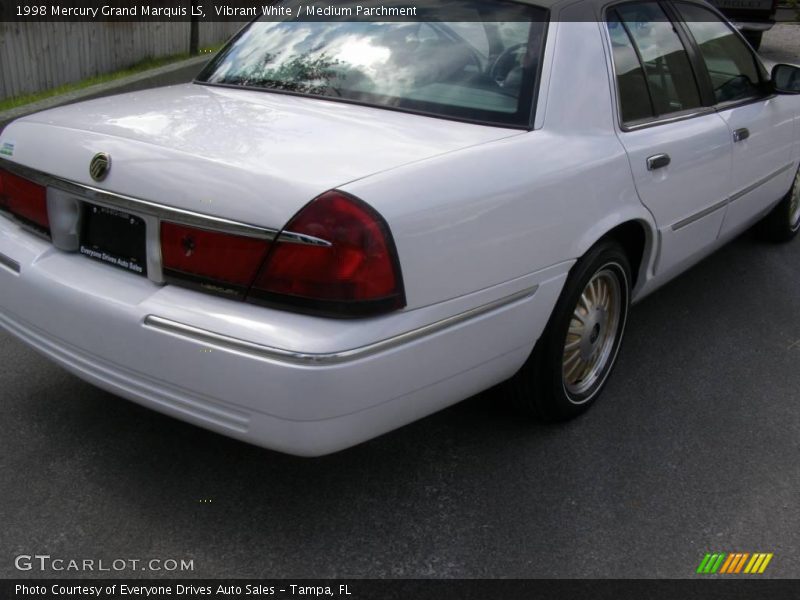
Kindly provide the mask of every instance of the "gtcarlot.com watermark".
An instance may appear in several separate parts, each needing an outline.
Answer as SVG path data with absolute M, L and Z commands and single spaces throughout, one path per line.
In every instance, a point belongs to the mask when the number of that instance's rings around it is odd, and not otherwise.
M 129 558 L 103 559 L 81 558 L 65 558 L 42 554 L 28 555 L 15 556 L 14 562 L 15 568 L 20 571 L 50 572 L 54 573 L 65 572 L 114 572 L 137 571 L 162 572 L 189 572 L 194 571 L 194 559 L 151 558 L 149 559 Z

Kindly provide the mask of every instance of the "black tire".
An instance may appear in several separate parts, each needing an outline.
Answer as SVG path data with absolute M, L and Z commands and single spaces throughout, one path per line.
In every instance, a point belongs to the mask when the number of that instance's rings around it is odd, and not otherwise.
M 756 225 L 756 232 L 761 239 L 777 243 L 784 243 L 793 239 L 800 230 L 800 170 L 798 170 L 791 188 L 787 194 L 775 208 L 761 221 Z
M 762 41 L 763 35 L 763 31 L 744 31 L 743 34 L 754 50 L 759 50 Z
M 629 261 L 621 246 L 613 241 L 604 241 L 593 247 L 576 263 L 571 272 L 546 328 L 527 361 L 516 375 L 505 384 L 504 391 L 516 407 L 524 413 L 545 421 L 558 421 L 570 419 L 587 410 L 601 392 L 614 366 L 625 329 L 629 307 L 631 274 Z M 582 382 L 572 374 L 569 382 L 565 372 L 567 368 L 575 369 L 575 363 L 569 360 L 583 361 L 585 348 L 597 353 L 602 364 L 597 364 L 595 373 Z M 588 295 L 601 299 L 604 293 L 610 298 L 614 293 L 614 279 L 618 284 L 618 300 L 614 303 L 619 309 L 613 324 L 610 315 L 616 312 L 610 300 L 604 323 L 605 331 L 601 327 L 602 301 L 592 305 L 592 311 L 586 303 Z M 613 329 L 614 341 L 608 341 L 605 336 Z M 576 314 L 580 311 L 587 323 L 583 324 Z M 578 349 L 567 349 L 567 345 L 574 346 L 579 339 Z M 591 294 L 587 288 L 591 281 L 593 286 Z M 574 333 L 577 327 L 583 334 Z M 602 349 L 597 349 L 596 344 L 602 344 Z M 579 358 L 573 358 L 577 350 Z M 586 389 L 579 389 L 582 384 Z

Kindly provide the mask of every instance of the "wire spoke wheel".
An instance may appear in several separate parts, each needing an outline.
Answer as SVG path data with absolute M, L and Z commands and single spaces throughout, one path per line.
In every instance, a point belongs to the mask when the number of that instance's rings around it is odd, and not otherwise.
M 609 365 L 613 361 L 623 306 L 624 298 L 619 276 L 611 267 L 603 267 L 589 280 L 580 296 L 571 316 L 564 344 L 562 360 L 562 377 L 565 390 L 575 399 L 584 396 L 601 383 Z

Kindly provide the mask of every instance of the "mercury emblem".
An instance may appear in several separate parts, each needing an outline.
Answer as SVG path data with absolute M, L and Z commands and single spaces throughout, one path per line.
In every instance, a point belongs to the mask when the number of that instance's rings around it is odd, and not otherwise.
M 97 153 L 92 159 L 90 163 L 89 169 L 92 179 L 98 182 L 102 181 L 106 178 L 111 167 L 111 157 L 105 153 Z

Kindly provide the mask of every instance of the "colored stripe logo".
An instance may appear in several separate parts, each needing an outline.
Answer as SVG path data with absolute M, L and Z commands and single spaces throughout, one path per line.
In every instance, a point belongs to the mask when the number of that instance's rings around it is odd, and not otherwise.
M 706 553 L 697 569 L 696 573 L 701 574 L 763 574 L 773 557 L 774 553 Z

